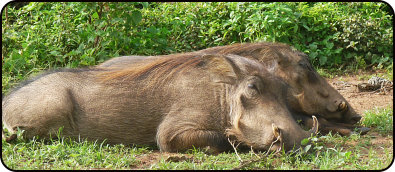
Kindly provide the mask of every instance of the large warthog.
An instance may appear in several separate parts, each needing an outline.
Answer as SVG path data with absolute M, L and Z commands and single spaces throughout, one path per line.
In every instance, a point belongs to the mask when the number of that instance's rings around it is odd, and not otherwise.
M 294 120 L 288 108 L 285 98 L 289 90 L 287 84 L 267 71 L 263 65 L 255 60 L 235 55 L 192 55 L 180 54 L 157 59 L 149 62 L 134 63 L 122 68 L 96 68 L 64 70 L 47 73 L 33 79 L 12 92 L 2 100 L 2 117 L 4 125 L 9 131 L 14 132 L 19 128 L 24 130 L 24 137 L 29 138 L 36 136 L 46 138 L 56 134 L 59 128 L 63 127 L 63 136 L 75 138 L 86 138 L 90 140 L 106 140 L 111 144 L 157 144 L 161 151 L 180 151 L 195 147 L 209 147 L 216 152 L 231 149 L 228 139 L 238 141 L 249 147 L 265 150 L 278 150 L 282 148 L 289 150 L 300 145 L 301 140 L 318 131 L 318 121 L 314 120 L 312 129 L 308 131 L 303 130 Z
M 342 135 L 350 135 L 356 127 L 352 125 L 356 123 L 362 118 L 353 109 L 341 94 L 327 83 L 328 82 L 317 73 L 310 63 L 307 55 L 285 44 L 275 43 L 268 43 L 262 42 L 260 43 L 252 43 L 236 44 L 232 45 L 215 47 L 188 53 L 189 54 L 234 54 L 257 60 L 262 64 L 273 74 L 279 77 L 291 86 L 292 91 L 285 97 L 295 119 L 300 120 L 308 127 L 312 127 L 313 122 L 311 116 L 316 115 L 320 123 L 320 130 L 323 135 L 331 131 L 340 133 Z M 149 61 L 167 56 L 125 56 L 111 59 L 99 65 L 99 67 L 108 67 L 115 68 L 124 67 L 128 65 L 142 60 Z M 366 133 L 370 129 L 362 127 L 357 127 L 361 132 Z

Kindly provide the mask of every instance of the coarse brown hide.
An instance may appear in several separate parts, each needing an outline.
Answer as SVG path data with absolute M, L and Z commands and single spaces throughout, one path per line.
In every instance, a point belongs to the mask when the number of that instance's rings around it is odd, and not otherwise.
M 355 127 L 353 124 L 357 123 L 361 118 L 348 103 L 341 94 L 328 84 L 326 80 L 319 75 L 311 65 L 308 59 L 307 55 L 294 49 L 288 45 L 277 43 L 251 43 L 237 44 L 226 46 L 222 46 L 210 48 L 194 52 L 184 54 L 234 54 L 257 60 L 262 64 L 273 74 L 281 78 L 290 85 L 292 90 L 287 96 L 287 102 L 291 109 L 292 113 L 296 120 L 300 120 L 310 128 L 313 122 L 311 116 L 316 115 L 320 123 L 320 130 L 323 135 L 331 131 L 340 133 L 342 135 L 350 135 Z M 136 63 L 142 60 L 148 61 L 163 57 L 167 57 L 166 56 L 128 56 L 113 58 L 99 65 L 99 67 L 119 67 L 126 66 L 132 63 Z M 364 132 L 369 131 L 365 128 Z
M 68 137 L 100 141 L 106 139 L 109 144 L 157 144 L 161 151 L 175 152 L 195 147 L 210 147 L 212 151 L 217 152 L 230 149 L 229 138 L 252 148 L 272 151 L 282 149 L 291 150 L 294 146 L 299 147 L 301 140 L 318 131 L 318 125 L 316 120 L 311 131 L 305 131 L 296 123 L 287 108 L 284 98 L 289 90 L 287 84 L 270 73 L 258 61 L 235 55 L 183 55 L 179 54 L 156 59 L 149 62 L 133 63 L 121 68 L 89 68 L 82 70 L 69 70 L 57 71 L 44 74 L 30 81 L 11 92 L 2 101 L 2 117 L 4 126 L 10 131 L 14 133 L 18 128 L 23 129 L 25 138 L 36 136 L 47 138 L 56 134 L 59 128 L 63 127 L 63 136 Z

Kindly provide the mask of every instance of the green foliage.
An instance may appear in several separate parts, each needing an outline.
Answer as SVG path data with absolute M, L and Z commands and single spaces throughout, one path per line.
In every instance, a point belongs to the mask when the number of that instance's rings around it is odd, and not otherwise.
M 387 68 L 392 64 L 393 50 L 393 24 L 391 10 L 387 4 L 379 2 L 299 2 L 202 2 L 194 3 L 124 2 L 33 2 L 29 3 L 15 2 L 7 6 L 2 14 L 2 69 L 3 93 L 16 81 L 23 79 L 26 75 L 50 68 L 89 66 L 102 62 L 112 57 L 127 55 L 156 55 L 192 51 L 215 46 L 244 42 L 271 41 L 287 43 L 299 50 L 308 54 L 313 65 L 320 67 L 341 69 L 348 67 L 359 69 L 368 67 Z
M 366 112 L 365 113 L 363 120 L 361 122 L 364 126 L 371 127 L 375 127 L 380 133 L 387 134 L 390 132 L 393 132 L 393 109 L 390 107 L 389 107 L 385 109 L 381 109 L 377 108 Z
M 387 67 L 386 68 L 386 76 L 383 76 L 390 80 L 392 81 L 393 79 L 393 62 Z
M 359 11 L 358 13 L 353 13 L 349 16 L 345 16 L 339 20 L 335 22 L 337 28 L 340 32 L 335 33 L 335 38 L 337 45 L 344 48 L 345 57 L 348 59 L 355 57 L 359 66 L 364 67 L 368 64 L 377 64 L 381 68 L 384 63 L 387 67 L 392 62 L 393 52 L 392 42 L 393 34 L 393 21 L 391 20 L 392 16 L 389 15 L 384 11 L 376 9 L 382 9 L 386 5 L 382 3 L 351 3 L 346 10 L 353 11 Z M 353 61 L 345 60 L 345 62 L 351 62 Z M 363 9 L 360 12 L 359 9 Z
M 149 25 L 162 26 L 171 30 L 173 34 L 169 36 L 169 42 L 178 51 L 188 51 L 221 45 L 225 45 L 240 42 L 275 41 L 289 44 L 301 51 L 308 53 L 313 64 L 322 67 L 341 67 L 352 65 L 358 68 L 364 68 L 370 65 L 387 66 L 391 63 L 393 54 L 392 49 L 392 15 L 384 9 L 388 6 L 384 3 L 329 3 L 325 2 L 313 3 L 284 3 L 215 2 L 211 3 L 190 3 L 162 4 L 158 8 L 158 14 L 148 19 Z

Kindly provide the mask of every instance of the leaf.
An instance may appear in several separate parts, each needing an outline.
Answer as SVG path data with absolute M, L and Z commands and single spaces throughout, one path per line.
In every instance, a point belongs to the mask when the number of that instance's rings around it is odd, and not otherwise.
M 69 156 L 74 158 L 80 155 L 81 154 L 72 154 L 74 153 L 70 154 L 71 155 Z
M 318 138 L 317 137 L 313 137 L 312 136 L 311 141 L 316 142 L 318 141 Z
M 307 39 L 308 42 L 311 42 L 313 38 L 314 37 L 309 36 Z
M 320 150 L 324 147 L 322 146 L 317 146 L 315 147 L 314 148 L 314 149 L 319 150 Z
M 97 12 L 95 12 L 92 16 L 92 18 L 97 19 L 99 18 L 99 16 Z
M 306 144 L 310 141 L 308 140 L 310 139 L 306 138 L 301 141 L 301 145 L 308 145 Z
M 149 6 L 148 2 L 141 2 L 141 3 L 143 6 L 143 8 L 148 8 L 148 4 Z
M 350 158 L 351 152 L 352 151 L 349 151 L 345 153 L 345 157 L 348 158 Z
M 297 33 L 298 29 L 298 25 L 295 25 L 294 29 L 294 33 Z
M 307 31 L 310 31 L 310 28 L 305 24 L 303 24 L 303 27 L 307 29 Z
M 135 10 L 135 11 L 132 12 L 132 20 L 135 25 L 137 25 L 142 19 L 142 15 L 140 11 Z
M 316 52 L 311 52 L 309 55 L 310 59 L 315 59 L 318 55 L 318 53 Z
M 27 49 L 25 48 L 29 45 L 27 43 L 23 43 L 21 44 L 23 49 Z
M 59 56 L 61 53 L 55 50 L 51 51 L 50 50 L 50 54 L 54 56 Z
M 328 49 L 332 49 L 334 45 L 334 43 L 330 42 L 331 43 L 327 43 L 326 46 Z
M 336 55 L 337 54 L 340 54 L 342 52 L 343 48 L 339 48 L 335 50 Z
M 327 57 L 325 56 L 321 56 L 319 60 L 320 64 L 321 66 L 322 64 L 322 66 L 326 64 L 327 60 Z
M 310 45 L 309 43 L 309 48 L 312 50 L 316 50 L 317 48 L 317 47 L 316 43 L 311 43 Z
M 38 5 L 41 3 L 35 2 L 31 2 L 33 3 L 29 3 L 27 6 L 26 11 L 30 11 L 34 9 L 39 10 L 42 5 Z
M 304 149 L 305 152 L 308 152 L 310 150 L 311 146 L 312 145 L 307 145 Z
M 381 46 L 377 47 L 378 51 L 379 52 L 383 52 L 383 47 L 379 47 Z
M 336 56 L 335 57 L 335 61 L 334 59 L 335 64 L 340 64 L 342 62 L 341 57 L 342 56 L 338 55 Z

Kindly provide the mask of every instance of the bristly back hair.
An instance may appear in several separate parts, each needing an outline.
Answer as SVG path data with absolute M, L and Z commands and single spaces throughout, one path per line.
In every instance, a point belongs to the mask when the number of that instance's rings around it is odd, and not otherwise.
M 291 52 L 303 57 L 306 56 L 306 55 L 298 51 L 294 48 L 286 44 L 270 42 L 258 42 L 256 43 L 237 43 L 232 45 L 220 46 L 205 49 L 197 51 L 197 52 L 201 53 L 216 54 L 236 54 L 242 56 L 249 57 L 247 56 L 252 56 L 259 61 L 262 62 L 270 61 L 275 59 L 275 57 L 288 61 L 290 57 L 282 55 L 281 52 L 285 51 L 286 52 Z M 261 58 L 262 54 L 263 55 L 267 57 L 273 57 L 271 58 Z M 255 51 L 260 51 L 258 52 Z
M 299 52 L 285 44 L 265 42 L 259 42 L 257 43 L 240 43 L 231 45 L 214 47 L 192 52 L 168 55 L 164 55 L 152 61 L 148 62 L 143 60 L 135 63 L 132 63 L 127 66 L 122 68 L 102 67 L 106 72 L 100 72 L 99 77 L 101 81 L 108 84 L 134 80 L 149 77 L 151 83 L 157 83 L 160 81 L 165 81 L 170 79 L 175 74 L 194 67 L 203 62 L 201 58 L 203 54 L 236 54 L 242 56 L 252 56 L 260 62 L 274 60 L 278 58 L 288 61 L 289 57 L 282 55 L 281 51 L 289 52 L 286 50 L 291 50 L 291 52 Z M 267 56 L 272 58 L 261 58 L 262 55 Z M 304 54 L 297 54 L 300 56 Z
M 99 77 L 102 82 L 111 84 L 115 82 L 136 80 L 148 77 L 151 82 L 157 82 L 164 81 L 169 79 L 176 74 L 194 67 L 202 65 L 202 54 L 192 53 L 186 53 L 170 55 L 162 56 L 162 57 L 149 62 L 139 61 L 141 62 L 132 63 L 126 67 L 119 68 L 103 67 L 103 69 L 107 71 L 99 73 Z

